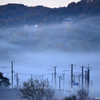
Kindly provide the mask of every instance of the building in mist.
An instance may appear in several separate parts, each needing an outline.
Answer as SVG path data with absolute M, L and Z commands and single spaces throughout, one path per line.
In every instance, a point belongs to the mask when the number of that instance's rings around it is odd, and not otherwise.
M 62 24 L 65 26 L 67 26 L 73 23 L 71 22 L 73 21 L 72 18 L 65 18 L 62 22 Z

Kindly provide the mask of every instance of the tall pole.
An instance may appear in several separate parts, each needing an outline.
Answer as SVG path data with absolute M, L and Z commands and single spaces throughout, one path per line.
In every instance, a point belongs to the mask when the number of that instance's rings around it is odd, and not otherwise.
M 54 68 L 54 73 L 55 85 L 55 90 L 56 88 L 56 65 Z
M 93 81 L 91 79 L 91 90 L 93 87 Z
M 89 86 L 90 76 L 90 72 L 89 67 L 88 65 L 87 76 L 87 87 L 89 91 Z
M 47 77 L 47 86 L 49 86 L 49 82 Z
M 33 75 L 31 73 L 31 82 L 33 78 L 32 79 Z
M 87 71 L 85 71 L 85 87 L 86 89 L 87 81 Z
M 79 78 L 79 86 L 80 84 L 80 75 L 78 76 Z
M 42 82 L 43 80 L 43 73 L 42 75 Z
M 32 83 L 33 79 L 32 77 L 33 77 L 31 73 L 31 87 L 32 87 Z M 31 89 L 32 89 L 33 88 L 31 88 Z
M 11 80 L 12 84 L 12 89 L 13 87 L 13 61 L 11 61 L 11 78 L 12 82 Z
M 53 72 L 52 74 L 52 88 L 53 86 Z
M 73 88 L 73 64 L 71 64 L 71 88 Z
M 19 86 L 19 82 L 18 73 L 16 73 L 16 77 L 17 89 Z
M 74 83 L 75 81 L 75 74 L 74 76 Z
M 63 73 L 63 90 L 65 87 L 65 73 Z
M 61 76 L 59 76 L 59 91 L 61 88 Z
M 82 89 L 83 87 L 83 65 L 82 67 Z

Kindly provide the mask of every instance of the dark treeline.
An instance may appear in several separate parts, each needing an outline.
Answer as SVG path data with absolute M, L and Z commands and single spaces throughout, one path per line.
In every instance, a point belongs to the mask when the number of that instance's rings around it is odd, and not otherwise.
M 0 7 L 0 27 L 9 26 L 16 26 L 29 24 L 30 25 L 40 23 L 49 23 L 49 24 L 53 23 L 57 23 L 61 22 L 64 18 L 68 17 L 77 16 L 75 15 L 79 16 L 86 15 L 90 16 L 95 15 L 99 15 L 100 13 L 100 0 L 82 0 L 78 2 L 77 3 L 73 2 L 68 5 L 67 7 L 53 8 L 49 8 L 41 6 L 31 7 L 26 6 L 22 4 L 9 4 L 1 6 Z

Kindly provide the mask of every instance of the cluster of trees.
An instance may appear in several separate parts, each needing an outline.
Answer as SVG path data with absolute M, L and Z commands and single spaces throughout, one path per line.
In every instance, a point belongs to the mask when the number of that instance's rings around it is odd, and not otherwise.
M 21 99 L 30 100 L 57 100 L 55 97 L 55 90 L 51 88 L 48 81 L 46 80 L 33 80 L 33 78 L 32 78 L 24 82 L 23 83 L 23 84 L 20 89 L 20 92 L 17 94 L 20 99 L 23 100 Z M 68 97 L 66 97 L 62 100 L 89 100 L 89 92 L 83 88 L 77 91 L 77 95 L 72 95 Z M 3 73 L 0 72 L 0 87 L 9 87 L 10 85 L 9 79 L 5 77 L 3 77 Z
M 30 100 L 57 100 L 57 98 L 55 98 L 55 93 L 54 89 L 51 89 L 49 85 L 49 82 L 45 80 L 43 81 L 44 80 L 41 81 L 37 80 L 33 80 L 32 78 L 30 79 L 29 80 L 24 82 L 22 88 L 21 86 L 20 91 L 18 95 L 21 99 L 23 99 L 27 100 L 25 99 Z M 63 99 L 63 95 L 62 98 L 63 100 L 90 100 L 89 95 L 89 93 L 86 89 L 82 88 L 79 90 L 78 90 L 76 95 L 73 95 L 73 94 L 70 96 L 66 97 Z
M 41 22 L 44 23 L 55 23 L 53 22 L 58 23 L 62 21 L 62 20 L 68 16 L 78 15 L 85 14 L 89 15 L 100 14 L 100 0 L 93 0 L 89 2 L 86 2 L 86 0 L 82 0 L 77 3 L 73 2 L 68 5 L 67 7 L 57 8 L 49 8 L 41 6 L 32 7 L 28 7 L 21 4 L 10 4 L 2 6 L 0 6 L 0 26 L 11 26 L 18 25 L 29 24 L 33 24 L 37 23 L 36 24 Z
M 77 3 L 73 2 L 69 4 L 67 8 L 70 14 L 76 14 L 74 15 L 80 14 L 91 15 L 100 14 L 100 9 L 99 11 L 100 7 L 100 0 L 90 0 L 92 1 L 86 0 L 81 0 L 81 1 Z
M 54 90 L 50 88 L 49 83 L 49 82 L 45 80 L 44 81 L 40 80 L 42 81 L 37 80 L 33 80 L 32 78 L 30 79 L 29 80 L 24 82 L 22 87 L 20 89 L 20 93 L 18 94 L 19 98 L 23 99 L 34 100 L 54 100 Z
M 86 89 L 82 88 L 79 90 L 78 90 L 76 95 L 72 95 L 68 97 L 65 97 L 64 100 L 90 100 L 89 95 L 89 93 Z
M 8 78 L 3 76 L 3 73 L 0 72 L 0 87 L 2 88 L 11 86 L 10 85 L 10 83 Z

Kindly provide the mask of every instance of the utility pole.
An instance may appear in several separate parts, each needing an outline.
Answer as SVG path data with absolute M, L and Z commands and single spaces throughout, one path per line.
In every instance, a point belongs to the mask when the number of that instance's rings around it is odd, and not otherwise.
M 54 69 L 54 73 L 55 85 L 55 90 L 56 88 L 56 67 L 58 66 L 55 66 Z
M 52 72 L 52 85 L 53 83 L 53 75 L 54 77 L 54 87 L 56 90 L 56 67 L 58 66 L 54 66 L 54 69 L 48 69 L 48 71 L 51 70 L 55 71 L 54 72 L 54 76 Z
M 53 72 L 52 74 L 52 88 L 53 86 Z
M 91 79 L 91 90 L 93 87 L 93 81 Z
M 87 72 L 87 88 L 89 91 L 90 83 L 90 68 L 88 63 Z
M 87 87 L 89 91 L 89 87 L 90 77 L 90 72 L 89 67 L 88 65 L 87 74 Z
M 60 81 L 61 76 L 59 76 L 59 91 L 61 88 L 61 79 Z
M 65 72 L 63 75 L 64 82 L 63 80 L 63 86 L 66 86 L 65 85 Z M 69 87 L 71 87 L 71 82 L 69 82 Z M 62 72 L 68 71 L 72 71 L 70 70 L 65 70 Z M 64 89 L 66 87 L 62 88 Z
M 16 76 L 16 80 L 17 88 L 19 87 L 19 82 L 18 73 L 16 73 L 15 76 Z
M 73 88 L 73 64 L 71 64 L 71 88 Z
M 12 84 L 12 89 L 13 87 L 13 71 L 14 73 L 13 68 L 13 61 L 11 61 L 11 78 L 12 82 L 11 80 Z
M 83 73 L 84 71 L 83 70 L 83 65 L 82 68 L 82 89 L 83 87 L 83 75 L 84 77 Z
M 63 90 L 65 87 L 65 73 L 63 73 Z
M 59 77 L 59 91 L 61 88 L 61 81 L 62 77 L 60 75 Z
M 49 82 L 47 77 L 47 86 L 49 86 Z
M 32 73 L 31 75 L 31 87 L 32 87 L 32 80 L 33 82 Z M 32 89 L 32 88 L 31 88 L 31 89 Z
M 87 81 L 87 71 L 85 71 L 85 87 L 86 89 Z
M 32 82 L 32 77 L 33 77 L 31 73 L 31 80 Z
M 18 72 L 17 75 L 17 88 L 19 88 L 19 83 Z
M 81 75 L 78 76 L 79 80 L 79 86 L 80 84 L 80 77 Z
M 43 73 L 42 75 L 42 82 L 43 80 Z
M 74 76 L 74 83 L 75 81 L 75 74 Z

